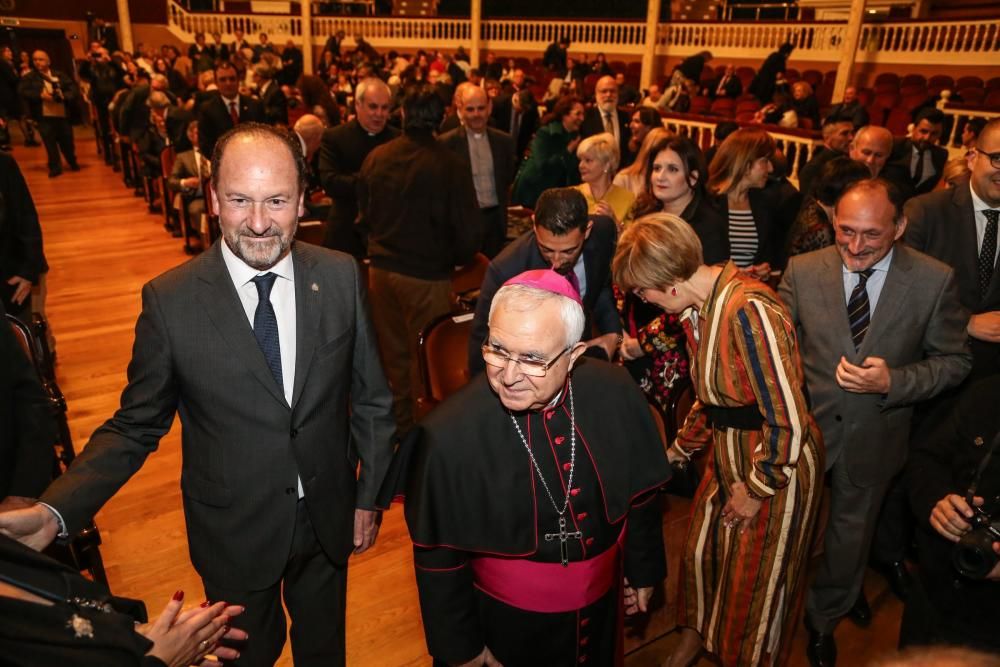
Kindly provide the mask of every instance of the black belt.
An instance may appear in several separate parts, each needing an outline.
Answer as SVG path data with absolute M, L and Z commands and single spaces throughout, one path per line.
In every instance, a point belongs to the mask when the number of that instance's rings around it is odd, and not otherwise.
M 730 428 L 742 430 L 762 430 L 764 420 L 757 405 L 751 405 L 735 407 L 723 407 L 705 404 L 703 406 L 709 424 L 714 428 Z
M 499 205 L 496 206 L 486 207 L 479 208 L 480 213 L 492 213 L 499 209 Z

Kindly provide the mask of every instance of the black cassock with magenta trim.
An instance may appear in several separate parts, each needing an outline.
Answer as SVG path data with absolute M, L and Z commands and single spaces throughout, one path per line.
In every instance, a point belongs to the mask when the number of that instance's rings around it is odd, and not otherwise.
M 653 586 L 666 576 L 660 501 L 655 493 L 671 476 L 661 441 L 642 393 L 624 370 L 603 362 L 581 359 L 556 403 L 541 411 L 514 414 L 520 432 L 482 374 L 446 401 L 422 422 L 406 456 L 405 515 L 413 542 L 417 584 L 429 653 L 440 663 L 471 661 L 486 645 L 505 667 L 528 665 L 613 665 L 622 662 L 621 587 L 623 573 L 632 586 Z M 575 458 L 572 453 L 571 412 L 576 416 Z M 559 513 L 568 492 L 569 498 L 561 531 Z M 539 471 L 552 493 L 553 503 L 539 478 Z M 538 469 L 529 457 L 524 440 L 533 453 Z

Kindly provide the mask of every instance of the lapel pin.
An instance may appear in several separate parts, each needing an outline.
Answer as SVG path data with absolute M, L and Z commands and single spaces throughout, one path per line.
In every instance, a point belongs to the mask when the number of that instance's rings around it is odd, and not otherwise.
M 313 292 L 317 292 L 319 291 L 319 287 L 317 283 L 315 283 L 315 282 L 311 284 L 311 289 Z
M 976 436 L 973 441 L 973 444 L 978 447 L 982 446 L 984 443 L 984 439 L 980 436 Z

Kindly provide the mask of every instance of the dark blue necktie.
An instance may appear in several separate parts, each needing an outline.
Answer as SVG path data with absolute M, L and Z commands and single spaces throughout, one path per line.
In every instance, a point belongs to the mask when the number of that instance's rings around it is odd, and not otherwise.
M 867 269 L 856 273 L 858 277 L 858 282 L 852 292 L 847 306 L 852 338 L 855 348 L 859 348 L 869 327 L 870 319 L 870 304 L 866 286 L 867 280 L 873 274 L 873 269 Z
M 258 294 L 258 302 L 254 317 L 254 334 L 277 384 L 283 390 L 283 380 L 277 319 L 270 298 L 272 288 L 277 277 L 274 273 L 269 272 L 255 277 L 251 280 L 256 286 Z

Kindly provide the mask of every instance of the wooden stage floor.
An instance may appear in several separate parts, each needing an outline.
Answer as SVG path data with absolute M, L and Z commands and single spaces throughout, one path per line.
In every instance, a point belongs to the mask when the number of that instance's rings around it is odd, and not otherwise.
M 97 155 L 91 132 L 86 129 L 77 131 L 77 147 L 82 171 L 48 179 L 44 149 L 16 146 L 14 153 L 26 177 L 40 215 L 49 266 L 47 314 L 57 341 L 59 383 L 67 399 L 72 436 L 78 450 L 84 446 L 93 430 L 112 414 L 118 404 L 131 351 L 134 323 L 140 309 L 140 288 L 146 281 L 188 259 L 177 240 L 164 231 L 162 216 L 147 213 L 144 204 Z M 96 519 L 105 543 L 101 547 L 114 593 L 143 600 L 155 616 L 176 589 L 183 589 L 192 604 L 203 600 L 202 584 L 189 562 L 179 486 L 180 462 L 179 426 L 177 422 L 143 467 L 100 511 Z M 395 667 L 430 664 L 424 644 L 412 566 L 410 545 L 399 507 L 387 511 L 375 549 L 352 559 L 349 571 L 347 631 L 348 664 L 352 666 Z M 862 631 L 848 622 L 841 624 L 837 636 L 842 666 L 862 665 L 896 647 L 901 607 L 877 576 L 870 572 L 866 585 L 875 615 L 871 628 Z M 629 667 L 657 666 L 668 655 L 676 636 L 666 630 L 672 626 L 672 605 L 660 610 L 641 636 L 630 637 Z M 665 522 L 671 574 L 666 599 L 671 601 L 676 587 L 677 555 L 683 536 L 687 504 L 672 500 Z M 799 624 L 789 665 L 806 665 L 804 631 Z M 287 645 L 279 665 L 292 665 Z

